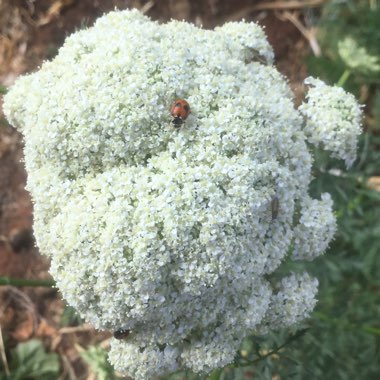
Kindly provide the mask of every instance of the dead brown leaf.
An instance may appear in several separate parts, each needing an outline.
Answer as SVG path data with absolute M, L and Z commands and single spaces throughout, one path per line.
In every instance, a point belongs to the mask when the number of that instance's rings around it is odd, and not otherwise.
M 46 13 L 36 22 L 37 26 L 41 26 L 46 25 L 50 23 L 58 17 L 64 8 L 66 8 L 73 4 L 76 0 L 58 0 L 53 3 L 48 9 Z
M 11 334 L 12 337 L 18 341 L 25 341 L 32 337 L 34 335 L 35 325 L 35 320 L 32 314 L 30 313 L 26 313 L 24 321 L 17 325 L 13 332 Z
M 49 324 L 48 323 L 44 318 L 40 319 L 40 323 L 38 325 L 35 333 L 36 337 L 49 337 L 53 339 L 57 336 L 59 335 L 59 331 L 54 327 Z
M 372 176 L 374 177 L 370 177 L 367 182 L 367 186 L 371 189 L 378 191 L 380 191 L 380 176 Z

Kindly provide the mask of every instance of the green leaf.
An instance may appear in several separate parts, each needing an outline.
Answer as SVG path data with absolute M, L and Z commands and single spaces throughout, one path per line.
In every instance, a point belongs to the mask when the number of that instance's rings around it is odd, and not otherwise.
M 63 311 L 60 322 L 60 326 L 77 326 L 83 323 L 84 322 L 79 315 L 77 311 L 73 307 L 66 305 Z
M 380 65 L 378 57 L 369 54 L 365 47 L 361 46 L 351 37 L 346 37 L 338 42 L 338 52 L 341 58 L 344 62 L 352 71 L 356 71 L 363 74 L 368 75 L 375 74 L 380 71 Z
M 53 380 L 57 379 L 60 367 L 58 357 L 58 355 L 54 353 L 46 353 L 43 345 L 41 341 L 33 339 L 26 342 L 18 344 L 11 354 L 10 368 L 12 380 Z
M 107 359 L 108 355 L 107 351 L 97 346 L 89 346 L 89 348 L 80 352 L 80 356 L 86 361 L 90 368 L 93 373 L 97 375 L 97 380 L 108 380 L 117 379 L 113 368 Z
M 6 94 L 8 90 L 6 87 L 0 84 L 0 94 Z
M 212 371 L 208 378 L 208 380 L 218 380 L 220 377 L 223 370 L 221 369 L 217 369 L 213 371 Z

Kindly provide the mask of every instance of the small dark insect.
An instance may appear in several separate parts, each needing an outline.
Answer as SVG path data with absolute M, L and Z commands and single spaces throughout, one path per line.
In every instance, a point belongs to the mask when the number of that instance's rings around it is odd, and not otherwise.
M 129 336 L 130 332 L 130 330 L 128 330 L 120 329 L 116 331 L 115 330 L 113 334 L 114 338 L 120 340 L 125 339 Z
M 278 215 L 279 209 L 279 200 L 277 196 L 275 196 L 272 198 L 271 205 L 271 209 L 272 221 L 276 219 Z
M 170 112 L 173 118 L 172 122 L 174 127 L 178 130 L 182 125 L 190 113 L 190 108 L 189 104 L 186 100 L 182 99 L 177 99 L 176 101 L 172 103 L 171 107 Z

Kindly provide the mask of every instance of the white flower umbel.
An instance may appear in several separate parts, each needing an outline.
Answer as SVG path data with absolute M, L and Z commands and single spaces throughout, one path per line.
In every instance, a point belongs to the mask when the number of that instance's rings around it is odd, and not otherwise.
M 295 260 L 312 260 L 325 252 L 336 231 L 336 220 L 333 214 L 332 208 L 333 204 L 331 197 L 328 193 L 324 193 L 321 201 L 305 198 L 302 202 L 301 214 L 299 222 L 294 229 L 294 245 L 292 255 Z
M 261 325 L 257 329 L 258 333 L 263 333 L 273 329 L 292 326 L 305 319 L 315 307 L 316 303 L 315 295 L 317 294 L 318 280 L 309 276 L 307 273 L 299 274 L 292 273 L 291 275 L 282 279 L 274 288 L 274 293 L 271 298 L 267 313 Z
M 358 137 L 361 132 L 361 124 L 362 112 L 353 95 L 346 92 L 341 88 L 336 86 L 332 87 L 327 85 L 320 80 L 310 77 L 305 80 L 305 83 L 311 86 L 307 95 L 307 103 L 303 103 L 299 108 L 301 112 L 306 118 L 306 124 L 304 130 L 309 142 L 317 146 L 320 146 L 329 151 L 331 151 L 333 156 L 344 160 L 347 167 L 350 167 L 356 158 L 357 144 Z
M 310 260 L 325 250 L 334 230 L 331 202 L 325 195 L 321 202 L 310 200 L 308 193 L 312 160 L 306 142 L 307 138 L 331 141 L 330 131 L 345 130 L 334 135 L 335 152 L 343 152 L 343 158 L 352 160 L 354 144 L 347 144 L 347 136 L 357 133 L 358 109 L 354 100 L 344 95 L 340 111 L 330 105 L 338 102 L 335 89 L 319 84 L 309 94 L 309 102 L 302 110 L 312 121 L 304 132 L 302 114 L 293 107 L 291 92 L 285 80 L 272 65 L 273 53 L 260 28 L 254 23 L 230 23 L 213 31 L 202 30 L 190 24 L 174 21 L 162 26 L 136 11 L 112 12 L 101 18 L 92 28 L 80 31 L 69 37 L 53 61 L 44 63 L 38 72 L 20 79 L 6 96 L 4 108 L 8 118 L 24 135 L 28 186 L 35 203 L 34 228 L 40 251 L 51 257 L 51 271 L 66 300 L 99 329 L 130 330 L 129 338 L 111 343 L 110 360 L 117 369 L 141 380 L 185 368 L 198 372 L 206 372 L 231 362 L 244 337 L 264 326 L 269 330 L 291 325 L 306 317 L 315 304 L 316 280 L 294 275 L 284 279 L 279 289 L 270 280 L 294 245 L 296 258 Z M 193 111 L 179 131 L 172 127 L 169 106 L 176 98 L 185 98 Z M 319 129 L 314 135 L 310 129 L 312 125 Z M 317 101 L 322 99 L 322 108 L 317 108 Z M 329 108 L 323 95 L 329 99 Z

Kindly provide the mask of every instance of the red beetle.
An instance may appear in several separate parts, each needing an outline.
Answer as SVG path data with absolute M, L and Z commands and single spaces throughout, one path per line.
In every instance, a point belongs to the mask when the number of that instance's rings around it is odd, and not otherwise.
M 180 128 L 188 116 L 190 112 L 190 108 L 189 104 L 186 100 L 182 99 L 177 99 L 177 100 L 173 102 L 171 107 L 170 112 L 173 117 L 173 118 L 172 122 L 175 128 Z

